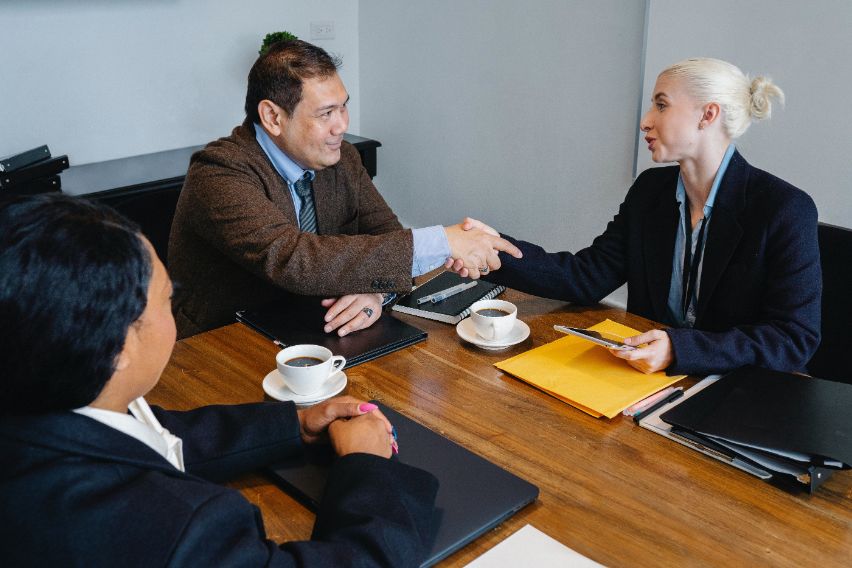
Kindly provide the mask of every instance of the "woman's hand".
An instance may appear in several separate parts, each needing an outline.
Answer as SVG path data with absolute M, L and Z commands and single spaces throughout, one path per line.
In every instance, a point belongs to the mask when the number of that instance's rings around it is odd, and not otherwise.
M 328 430 L 332 445 L 339 456 L 343 456 L 353 453 L 365 453 L 387 458 L 398 451 L 389 423 L 379 410 L 374 411 L 349 419 L 335 421 L 330 424 Z
M 625 360 L 636 369 L 647 374 L 666 369 L 673 362 L 672 346 L 671 341 L 667 333 L 661 330 L 654 330 L 625 339 L 623 343 L 637 348 L 633 350 L 608 349 L 611 353 L 617 357 Z M 642 347 L 638 347 L 643 344 L 648 344 Z
M 390 423 L 378 409 L 376 405 L 348 396 L 333 398 L 308 408 L 297 411 L 300 424 L 300 431 L 302 439 L 305 443 L 316 443 L 328 440 L 328 434 L 329 426 L 336 421 L 348 419 L 368 414 L 372 414 L 379 420 L 388 436 L 392 435 L 393 428 Z

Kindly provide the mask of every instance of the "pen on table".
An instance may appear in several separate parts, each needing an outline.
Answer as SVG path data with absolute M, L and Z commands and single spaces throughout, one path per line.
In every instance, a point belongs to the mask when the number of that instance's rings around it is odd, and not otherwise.
M 675 387 L 669 387 L 647 397 L 624 410 L 623 414 L 627 416 L 632 416 L 641 412 L 646 408 L 675 391 Z
M 646 408 L 639 413 L 634 415 L 633 418 L 634 422 L 638 424 L 643 417 L 652 413 L 669 403 L 674 401 L 683 396 L 683 390 L 676 389 L 667 396 Z
M 287 345 L 283 343 L 276 339 L 273 339 L 273 343 L 280 348 L 283 349 L 287 347 Z
M 476 281 L 459 284 L 444 290 L 422 297 L 417 300 L 417 304 L 420 305 L 427 302 L 436 303 L 470 288 L 477 285 Z

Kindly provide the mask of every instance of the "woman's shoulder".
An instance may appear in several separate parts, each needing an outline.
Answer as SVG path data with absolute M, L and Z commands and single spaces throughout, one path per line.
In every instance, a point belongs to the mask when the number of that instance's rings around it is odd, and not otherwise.
M 676 164 L 672 166 L 655 167 L 644 170 L 635 180 L 628 193 L 627 200 L 635 203 L 640 202 L 648 204 L 656 204 L 661 198 L 674 200 L 678 176 L 680 169 Z
M 769 209 L 795 211 L 801 213 L 816 212 L 816 206 L 811 196 L 805 191 L 785 180 L 764 170 L 748 165 L 749 171 L 747 186 L 748 192 L 747 199 L 752 202 L 760 203 L 762 207 Z

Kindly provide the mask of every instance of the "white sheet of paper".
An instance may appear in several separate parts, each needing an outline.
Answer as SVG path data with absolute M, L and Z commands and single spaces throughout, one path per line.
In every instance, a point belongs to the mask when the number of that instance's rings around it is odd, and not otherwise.
M 520 566 L 535 566 L 536 568 L 565 567 L 571 568 L 575 567 L 584 568 L 599 567 L 601 565 L 574 551 L 532 526 L 528 524 L 482 555 L 467 565 L 467 568 L 516 568 Z

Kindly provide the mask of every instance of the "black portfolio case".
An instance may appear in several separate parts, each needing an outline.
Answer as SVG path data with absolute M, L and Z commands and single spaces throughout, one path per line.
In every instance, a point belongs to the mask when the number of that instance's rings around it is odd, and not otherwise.
M 801 474 L 786 474 L 813 490 L 835 470 L 850 468 L 852 458 L 852 385 L 753 367 L 747 367 L 730 373 L 715 383 L 662 414 L 660 419 L 678 429 L 729 444 L 729 449 L 740 450 L 740 455 L 756 454 L 801 470 Z M 790 453 L 805 455 L 805 460 L 789 458 Z M 775 477 L 784 477 L 783 467 L 775 471 Z

